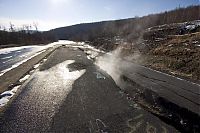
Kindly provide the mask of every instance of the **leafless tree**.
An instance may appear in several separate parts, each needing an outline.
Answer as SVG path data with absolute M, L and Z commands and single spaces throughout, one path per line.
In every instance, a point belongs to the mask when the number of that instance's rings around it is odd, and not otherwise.
M 10 26 L 9 30 L 12 32 L 14 32 L 14 23 L 13 25 L 10 21 Z
M 38 23 L 37 22 L 33 22 L 33 27 L 34 27 L 37 32 L 38 30 Z
M 24 29 L 25 29 L 27 33 L 30 33 L 31 26 L 29 24 L 25 24 L 27 25 L 24 25 Z
M 6 27 L 4 26 L 2 26 L 2 30 L 5 31 L 6 31 Z
M 29 28 L 29 30 L 32 30 L 32 25 L 30 23 Z

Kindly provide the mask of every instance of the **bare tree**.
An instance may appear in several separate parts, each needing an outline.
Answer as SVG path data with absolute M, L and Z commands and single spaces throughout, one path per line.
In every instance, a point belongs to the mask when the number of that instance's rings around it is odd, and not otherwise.
M 28 25 L 24 25 L 24 28 L 28 34 L 30 31 L 30 25 L 26 24 Z
M 38 23 L 37 22 L 33 22 L 33 27 L 34 27 L 37 32 L 38 30 Z
M 14 23 L 13 25 L 10 21 L 10 26 L 9 30 L 12 32 L 14 32 Z
M 6 27 L 4 26 L 2 26 L 2 30 L 5 31 L 6 31 Z
M 32 30 L 32 25 L 30 23 L 29 28 L 29 30 Z

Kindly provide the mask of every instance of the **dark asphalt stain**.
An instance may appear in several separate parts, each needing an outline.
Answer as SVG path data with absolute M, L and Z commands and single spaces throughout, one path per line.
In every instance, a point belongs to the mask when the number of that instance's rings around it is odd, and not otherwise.
M 87 67 L 86 65 L 78 62 L 74 62 L 74 63 L 67 65 L 67 69 L 68 68 L 70 72 L 78 70 L 78 71 L 84 69 L 88 68 Z

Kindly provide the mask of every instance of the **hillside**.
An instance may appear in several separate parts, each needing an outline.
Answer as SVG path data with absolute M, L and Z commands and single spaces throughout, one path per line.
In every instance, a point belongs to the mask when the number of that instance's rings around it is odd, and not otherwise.
M 147 66 L 157 70 L 164 71 L 172 75 L 180 76 L 180 77 L 194 80 L 198 82 L 199 82 L 200 78 L 200 21 L 193 21 L 191 22 L 181 23 L 164 25 L 150 28 L 145 31 L 144 35 L 144 39 L 141 43 L 134 47 L 139 49 L 140 50 L 141 58 L 140 63 Z
M 179 23 L 188 21 L 197 20 L 200 18 L 199 10 L 200 6 L 189 6 L 191 7 L 183 8 L 178 8 L 174 10 L 161 13 L 157 14 L 153 14 L 146 16 L 126 19 L 111 21 L 107 21 L 92 23 L 81 24 L 53 29 L 49 31 L 47 31 L 55 35 L 56 39 L 65 39 L 77 41 L 95 41 L 100 38 L 106 39 L 104 38 L 112 39 L 115 37 L 126 39 L 129 42 L 133 42 L 143 35 L 143 31 L 148 28 L 153 26 L 166 24 L 175 23 Z

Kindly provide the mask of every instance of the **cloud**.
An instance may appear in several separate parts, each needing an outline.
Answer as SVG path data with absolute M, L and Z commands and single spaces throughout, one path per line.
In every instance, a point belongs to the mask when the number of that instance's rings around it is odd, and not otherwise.
M 34 23 L 38 23 L 38 30 L 44 31 L 59 27 L 64 26 L 66 26 L 66 24 L 59 22 L 46 20 L 45 22 L 45 20 L 33 19 L 18 19 L 4 18 L 0 17 L 0 25 L 4 26 L 8 29 L 10 25 L 10 21 L 13 25 L 14 23 L 15 28 L 18 28 L 22 26 L 23 25 L 31 24 L 32 25 Z

